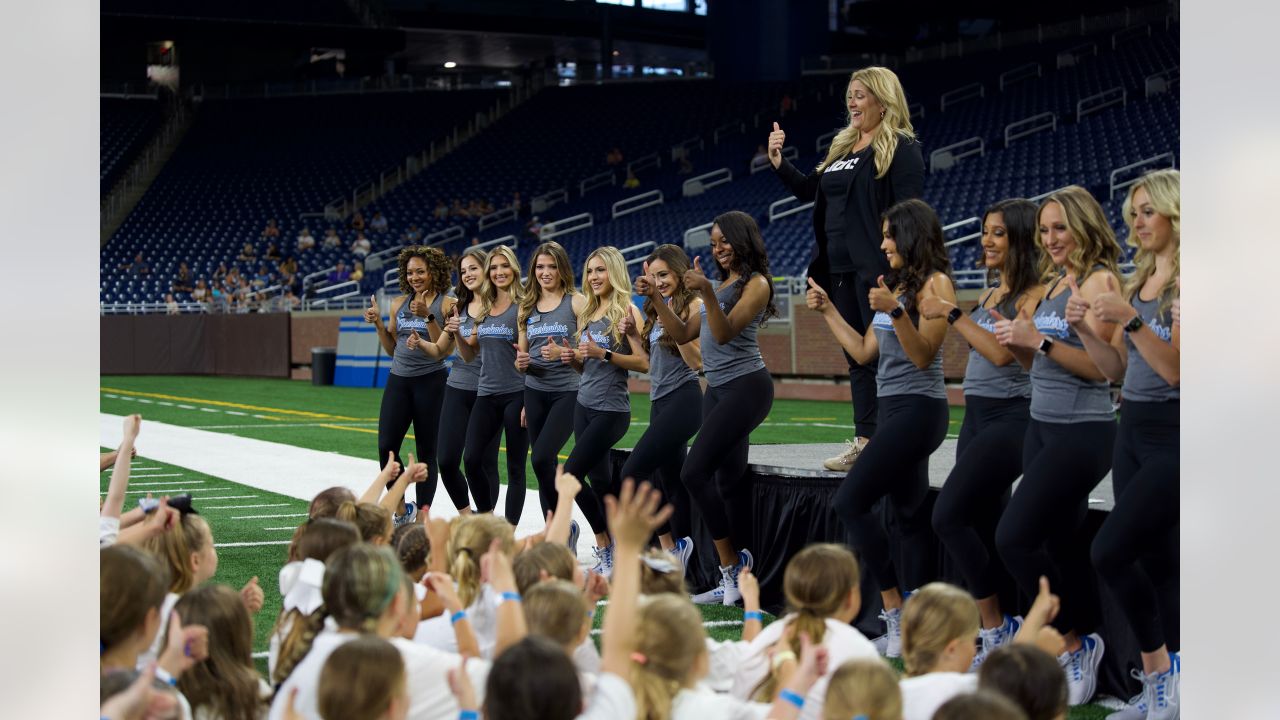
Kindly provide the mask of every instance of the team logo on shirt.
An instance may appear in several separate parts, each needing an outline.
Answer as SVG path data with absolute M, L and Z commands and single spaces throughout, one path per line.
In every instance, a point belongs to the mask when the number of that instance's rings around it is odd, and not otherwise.
M 1150 330 L 1165 342 L 1171 342 L 1172 334 L 1170 328 L 1162 324 L 1160 317 L 1154 317 L 1146 321 L 1146 323 Z
M 1070 335 L 1070 330 L 1069 323 L 1063 318 L 1058 315 L 1056 311 L 1047 314 L 1034 316 L 1034 322 L 1037 330 L 1044 334 L 1054 336 L 1060 339 L 1068 338 Z
M 479 338 L 484 339 L 488 338 L 493 339 L 502 339 L 509 342 L 513 340 L 515 335 L 514 329 L 508 326 L 503 325 L 485 324 L 479 327 L 478 332 Z
M 896 334 L 892 319 L 887 313 L 878 312 L 873 316 L 872 327 L 876 329 Z
M 610 349 L 611 340 L 609 335 L 605 333 L 597 333 L 589 331 L 584 331 L 583 335 L 587 336 L 603 349 Z
M 560 323 L 549 323 L 541 325 L 533 325 L 534 318 L 531 317 L 527 329 L 527 335 L 530 339 L 543 337 L 556 336 L 565 336 L 570 334 L 566 324 Z
M 425 319 L 414 316 L 400 319 L 399 326 L 407 330 L 411 331 L 415 330 L 420 331 L 425 331 L 427 327 L 427 324 Z
M 824 172 L 831 172 L 854 169 L 860 160 L 859 156 L 851 158 L 840 160 L 827 167 Z

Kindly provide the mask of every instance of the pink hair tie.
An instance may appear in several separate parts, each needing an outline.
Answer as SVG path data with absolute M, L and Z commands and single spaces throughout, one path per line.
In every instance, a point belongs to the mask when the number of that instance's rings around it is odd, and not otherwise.
M 630 656 L 631 660 L 632 660 L 638 664 L 643 665 L 647 664 L 647 657 L 643 654 L 639 652 L 633 652 Z

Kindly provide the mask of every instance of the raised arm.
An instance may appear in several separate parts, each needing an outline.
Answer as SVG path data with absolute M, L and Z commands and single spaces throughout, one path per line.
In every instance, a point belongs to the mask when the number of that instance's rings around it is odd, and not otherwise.
M 497 636 L 493 656 L 497 657 L 509 646 L 523 639 L 527 633 L 527 626 L 510 559 L 501 549 L 501 540 L 494 538 L 489 551 L 481 559 L 482 573 L 491 587 L 500 595 L 500 602 L 497 613 Z
M 860 364 L 866 364 L 878 357 L 878 343 L 873 332 L 869 332 L 865 335 L 859 333 L 846 322 L 829 298 L 828 294 L 812 278 L 808 278 L 809 289 L 806 294 L 806 304 L 809 309 L 820 313 L 842 348 Z
M 375 326 L 379 341 L 384 351 L 389 355 L 394 355 L 396 343 L 395 332 L 395 315 L 403 301 L 403 297 L 393 300 L 390 314 L 385 325 L 382 319 L 381 312 L 375 295 L 370 295 L 370 306 L 366 308 L 364 316 L 365 322 Z
M 476 320 L 470 319 L 470 313 L 469 309 L 465 309 L 468 313 L 468 318 L 472 325 L 472 331 L 469 337 L 464 338 L 459 335 L 457 339 L 457 349 L 459 354 L 465 362 L 472 362 L 478 354 L 478 350 L 479 330 L 482 320 Z
M 988 331 L 978 324 L 967 314 L 961 314 L 952 325 L 972 348 L 994 365 L 1003 367 L 1017 361 L 1011 350 L 1001 345 L 994 332 Z M 945 318 L 958 306 L 935 295 L 922 298 L 919 305 L 920 314 L 928 319 Z M 1043 286 L 1037 286 L 1034 290 L 1025 294 L 1016 301 L 1016 307 L 1020 312 L 1028 302 L 1034 304 L 1043 293 Z
M 628 304 L 628 314 L 619 322 L 623 341 L 628 344 L 629 354 L 616 351 L 607 355 L 602 348 L 584 333 L 585 344 L 579 344 L 584 356 L 608 362 L 629 371 L 645 373 L 649 368 L 649 355 L 644 349 L 639 333 L 640 322 L 638 309 L 634 305 Z
M 637 489 L 632 479 L 628 478 L 623 481 L 619 496 L 605 495 L 605 502 L 609 531 L 615 539 L 614 569 L 611 581 L 610 603 L 603 622 L 601 671 L 628 678 L 632 652 L 635 646 L 634 631 L 640 586 L 640 553 L 656 529 L 671 516 L 673 508 L 668 505 L 659 509 L 661 494 L 644 481 Z
M 927 319 L 921 314 L 918 328 L 905 311 L 892 321 L 897 337 L 907 356 L 918 369 L 926 369 L 931 365 L 946 336 L 947 323 L 944 318 Z M 925 297 L 939 297 L 942 301 L 954 306 L 956 298 L 951 281 L 944 273 L 934 273 L 926 283 L 920 294 Z M 897 299 L 885 285 L 882 275 L 878 280 L 878 286 L 870 291 L 872 308 L 881 312 L 889 312 L 899 305 Z
M 394 459 L 394 452 L 388 450 L 388 462 L 383 467 L 370 485 L 359 498 L 357 502 L 365 502 L 379 505 L 384 492 L 394 480 L 401 475 L 401 464 Z M 388 508 L 393 512 L 398 512 L 400 507 Z
M 716 297 L 714 289 L 702 273 L 699 263 L 699 258 L 695 258 L 694 267 L 686 273 L 685 281 L 687 286 L 699 293 L 704 304 L 709 328 L 716 343 L 726 344 L 743 331 L 767 305 L 770 295 L 770 280 L 761 276 L 755 276 L 748 280 L 743 288 L 741 297 L 727 315 L 723 312 Z
M 557 544 L 567 544 L 570 533 L 574 500 L 580 491 L 582 486 L 575 476 L 564 472 L 563 464 L 558 464 L 556 472 L 555 485 L 558 495 L 551 522 L 547 525 L 545 541 Z
M 781 154 L 785 141 L 785 133 L 780 127 L 778 123 L 774 121 L 773 129 L 768 138 L 768 156 L 776 174 L 791 193 L 802 202 L 808 202 L 815 199 L 819 183 L 820 173 L 816 170 L 807 176 L 788 162 Z
M 133 447 L 140 430 L 141 417 L 138 413 L 124 417 L 122 440 L 118 449 L 108 491 L 100 513 L 101 517 L 120 518 L 130 477 L 130 466 Z
M 1171 341 L 1165 341 L 1143 322 L 1136 330 L 1127 333 L 1138 351 L 1157 374 L 1170 385 L 1178 386 L 1180 381 L 1180 349 Z M 1093 315 L 1102 321 L 1113 323 L 1122 329 L 1115 333 L 1111 344 L 1127 365 L 1127 346 L 1124 342 L 1123 326 L 1139 315 L 1135 307 L 1121 296 L 1109 273 L 1106 278 L 1107 288 L 1088 305 Z M 1089 337 L 1077 327 L 1077 331 L 1085 342 L 1085 346 L 1095 360 L 1101 360 L 1095 354 Z M 1123 371 L 1115 378 L 1107 371 L 1108 378 L 1119 383 L 1123 378 Z

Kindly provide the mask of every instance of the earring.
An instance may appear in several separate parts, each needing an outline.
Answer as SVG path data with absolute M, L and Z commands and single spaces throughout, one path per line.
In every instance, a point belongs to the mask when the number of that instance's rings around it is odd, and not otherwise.
M 885 112 L 883 109 L 880 114 L 880 118 L 883 119 L 885 116 Z

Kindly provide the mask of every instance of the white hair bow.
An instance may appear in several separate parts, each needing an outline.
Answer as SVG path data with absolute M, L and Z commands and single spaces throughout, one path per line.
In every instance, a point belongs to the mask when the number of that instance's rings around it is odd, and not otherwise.
M 279 575 L 281 592 L 283 596 L 283 608 L 285 612 L 296 609 L 305 615 L 313 614 L 324 602 L 321 591 L 326 565 L 321 561 L 313 559 L 288 563 L 282 568 Z

